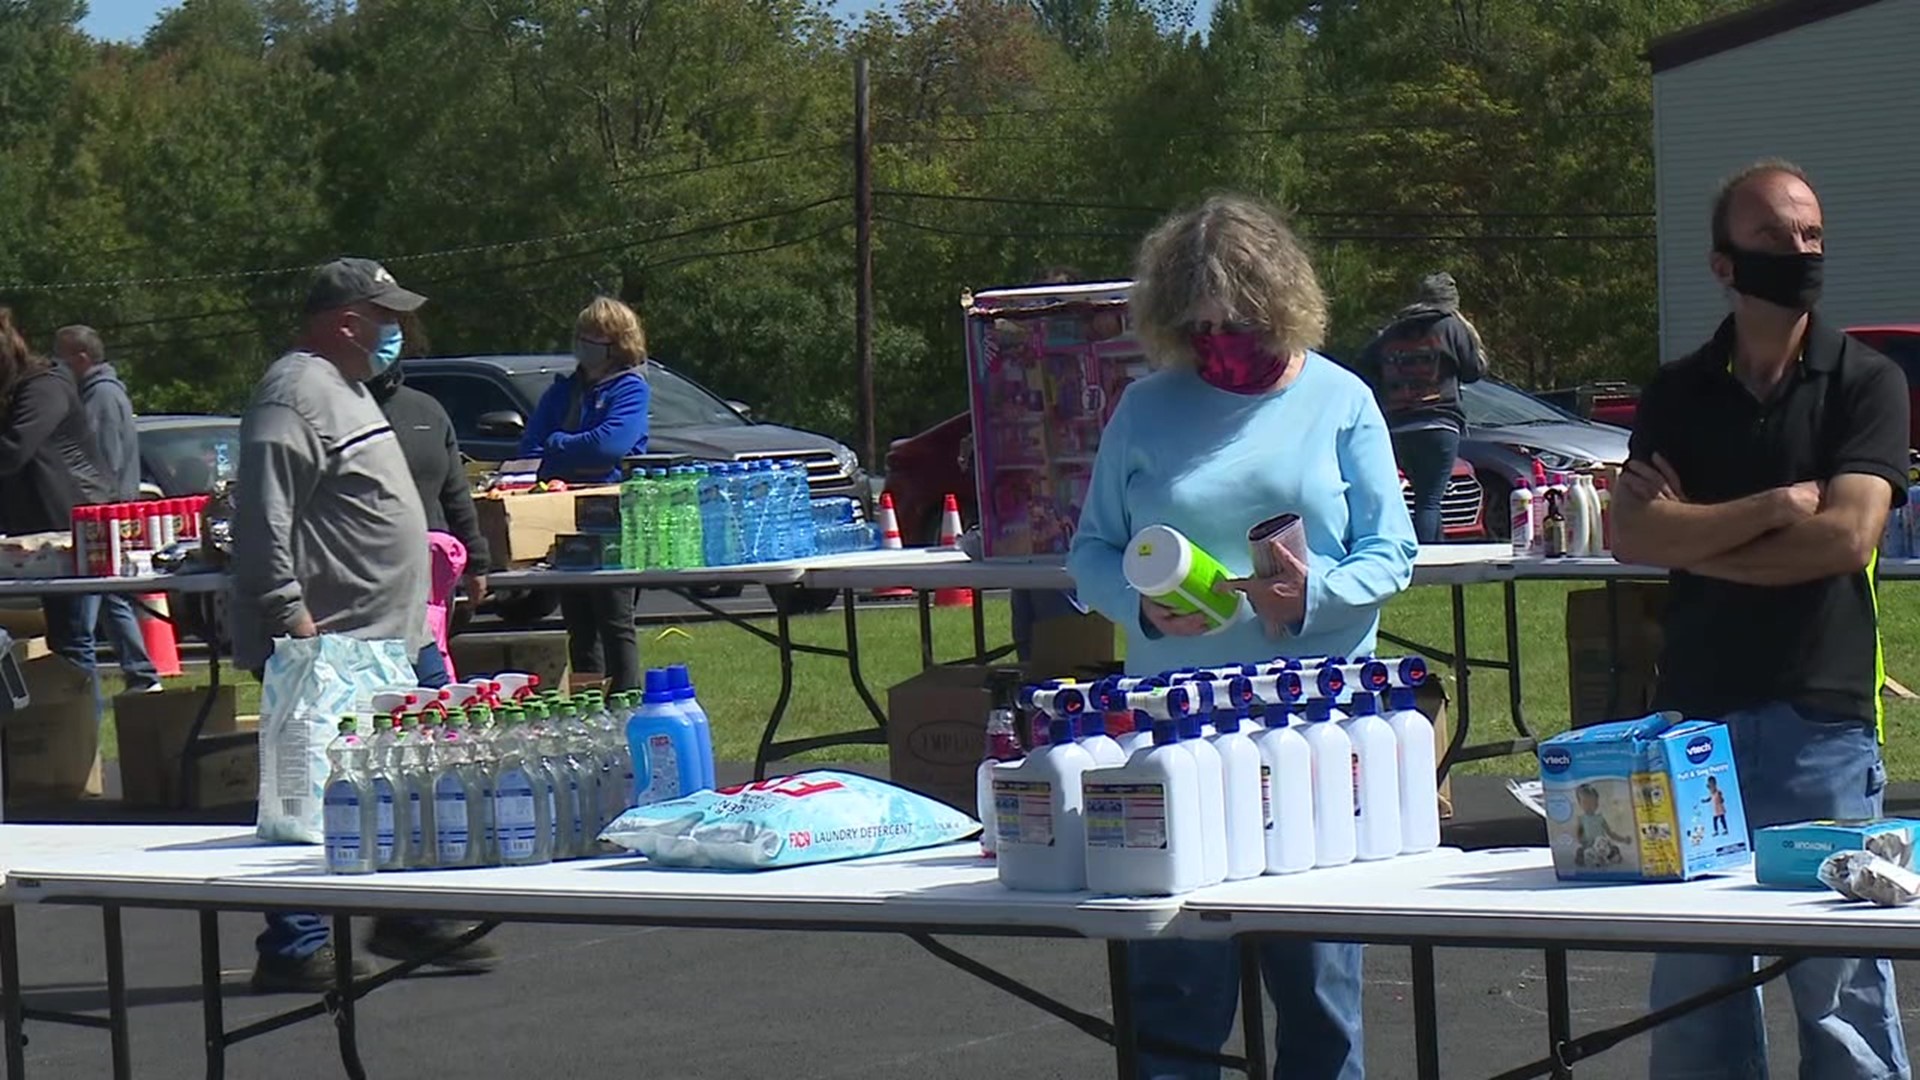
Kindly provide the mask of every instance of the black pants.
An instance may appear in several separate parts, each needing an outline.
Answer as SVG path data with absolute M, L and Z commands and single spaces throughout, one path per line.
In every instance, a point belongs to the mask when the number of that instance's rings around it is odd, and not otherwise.
M 561 589 L 561 611 L 568 634 L 569 659 L 574 674 L 605 674 L 613 691 L 643 689 L 634 618 L 637 589 L 627 587 L 596 589 Z

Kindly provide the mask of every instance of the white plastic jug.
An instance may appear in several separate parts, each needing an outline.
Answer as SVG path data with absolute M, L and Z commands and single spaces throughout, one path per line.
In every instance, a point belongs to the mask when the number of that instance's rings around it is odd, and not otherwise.
M 1145 896 L 1174 895 L 1200 887 L 1203 877 L 1198 777 L 1192 755 L 1178 745 L 1174 722 L 1164 720 L 1153 723 L 1153 744 L 1133 755 L 1124 766 L 1092 770 L 1083 774 L 1087 886 L 1092 892 L 1108 895 Z
M 1074 742 L 1071 722 L 1056 718 L 1049 727 L 1050 745 L 1033 752 L 1021 763 L 994 768 L 993 785 L 997 834 L 997 863 L 999 880 L 1008 888 L 1022 891 L 1073 892 L 1086 888 L 1085 840 L 1082 813 L 1082 774 L 1093 766 L 1093 758 Z

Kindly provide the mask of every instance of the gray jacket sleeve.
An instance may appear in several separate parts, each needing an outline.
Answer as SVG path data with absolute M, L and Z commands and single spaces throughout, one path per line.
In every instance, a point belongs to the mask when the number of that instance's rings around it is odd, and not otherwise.
M 232 531 L 235 595 L 238 602 L 257 605 L 267 632 L 275 636 L 289 631 L 306 611 L 303 591 L 295 571 L 292 541 L 296 521 L 319 478 L 325 459 L 325 448 L 309 424 L 289 407 L 259 404 L 245 416 L 242 427 L 238 489 Z
M 137 495 L 137 446 L 133 441 L 135 428 L 130 398 L 115 385 L 104 385 L 85 396 L 85 408 L 109 481 L 113 484 L 117 498 L 130 498 Z M 135 491 L 123 490 L 130 472 L 134 479 Z

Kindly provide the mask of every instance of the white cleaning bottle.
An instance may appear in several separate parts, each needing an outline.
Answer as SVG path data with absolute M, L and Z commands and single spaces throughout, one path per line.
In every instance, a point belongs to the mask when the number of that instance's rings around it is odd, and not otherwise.
M 1565 494 L 1562 501 L 1567 529 L 1567 545 L 1566 554 L 1570 557 L 1584 557 L 1590 554 L 1588 544 L 1590 535 L 1589 526 L 1589 509 L 1577 475 L 1564 478 Z
M 1178 745 L 1174 722 L 1162 719 L 1152 724 L 1153 743 L 1131 756 L 1124 766 L 1089 771 L 1083 774 L 1087 886 L 1092 892 L 1109 895 L 1142 896 L 1175 895 L 1200 887 L 1203 876 L 1198 777 L 1192 756 Z
M 1056 718 L 1049 726 L 1050 745 L 1033 752 L 1022 763 L 995 768 L 993 783 L 997 824 L 997 863 L 999 880 L 1006 888 L 1024 891 L 1069 892 L 1086 889 L 1085 835 L 1082 813 L 1082 774 L 1094 765 L 1091 756 L 1073 741 L 1072 722 Z
M 1105 768 L 1121 765 L 1128 761 L 1128 756 L 1119 743 L 1107 734 L 1105 715 L 1102 711 L 1095 709 L 1079 715 L 1076 727 L 1079 745 L 1093 758 L 1095 767 Z
M 1608 549 L 1605 528 L 1609 507 L 1594 476 L 1582 473 L 1581 482 L 1591 510 L 1589 522 L 1589 555 L 1600 556 L 1607 554 Z
M 1315 830 L 1315 867 L 1345 866 L 1356 858 L 1355 805 L 1352 742 L 1334 720 L 1330 703 L 1322 699 L 1307 702 L 1303 736 L 1311 751 L 1313 817 Z
M 997 847 L 997 826 L 992 782 L 995 768 L 1003 763 L 1016 762 L 1022 757 L 1016 734 L 1017 712 L 1003 703 L 988 714 L 985 754 L 976 774 L 976 802 L 978 818 L 982 825 L 981 845 L 984 856 L 994 857 Z
M 1311 869 L 1315 863 L 1315 843 L 1312 751 L 1299 728 L 1286 723 L 1285 713 L 1269 712 L 1270 725 L 1253 738 L 1262 760 L 1263 831 L 1267 874 L 1295 873 Z
M 1242 880 L 1259 876 L 1265 871 L 1264 818 L 1262 798 L 1262 766 L 1260 752 L 1249 736 L 1241 731 L 1245 716 L 1242 711 L 1216 713 L 1214 719 L 1216 733 L 1210 741 L 1221 759 L 1227 846 L 1227 880 Z
M 1203 884 L 1217 884 L 1227 878 L 1227 843 L 1223 773 L 1220 755 L 1201 735 L 1202 721 L 1200 715 L 1187 715 L 1177 722 L 1178 745 L 1195 758 L 1201 813 Z
M 1396 739 L 1400 766 L 1401 854 L 1431 851 L 1439 846 L 1440 838 L 1436 755 L 1433 724 L 1417 708 L 1415 690 L 1398 687 L 1391 692 L 1390 703 L 1393 712 L 1386 720 Z
M 1358 806 L 1355 822 L 1357 859 L 1366 860 L 1386 859 L 1399 854 L 1402 844 L 1400 812 L 1401 798 L 1398 764 L 1398 745 L 1391 728 L 1377 713 L 1376 699 L 1373 694 L 1362 691 L 1353 693 L 1349 707 L 1350 717 L 1341 723 L 1353 745 L 1354 773 Z

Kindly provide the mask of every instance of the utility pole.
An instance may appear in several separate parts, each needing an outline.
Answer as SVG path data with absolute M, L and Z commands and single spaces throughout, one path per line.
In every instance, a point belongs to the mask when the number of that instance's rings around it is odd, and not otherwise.
M 854 161 L 854 190 L 856 265 L 856 359 L 858 383 L 857 417 L 867 469 L 872 473 L 882 467 L 877 442 L 873 342 L 874 305 L 872 240 L 873 236 L 872 140 L 869 104 L 869 75 L 867 58 L 855 58 Z

